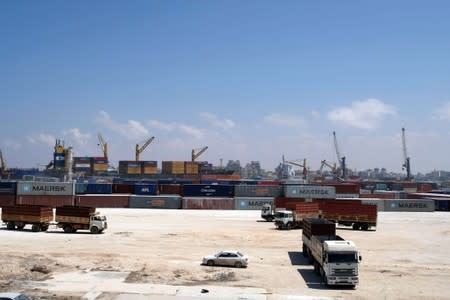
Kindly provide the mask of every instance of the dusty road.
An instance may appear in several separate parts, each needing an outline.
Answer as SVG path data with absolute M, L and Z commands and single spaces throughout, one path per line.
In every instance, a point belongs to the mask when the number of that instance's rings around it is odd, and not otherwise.
M 89 299 L 113 299 L 122 292 L 133 292 L 145 294 L 171 294 L 170 287 L 174 287 L 175 294 L 184 289 L 188 295 L 190 290 L 212 289 L 219 293 L 221 287 L 233 287 L 264 299 L 275 299 L 275 295 L 297 295 L 351 299 L 450 299 L 450 257 L 450 213 L 439 212 L 429 213 L 379 213 L 379 225 L 376 231 L 367 232 L 338 229 L 338 234 L 355 242 L 359 248 L 363 258 L 360 271 L 360 284 L 356 290 L 345 288 L 328 288 L 323 285 L 301 254 L 301 230 L 283 231 L 275 230 L 273 224 L 260 221 L 258 211 L 158 210 L 103 209 L 99 210 L 108 217 L 109 228 L 104 234 L 94 235 L 87 233 L 65 234 L 62 230 L 51 227 L 48 232 L 33 233 L 29 229 L 22 231 L 8 231 L 4 225 L 0 230 L 0 291 L 19 290 L 43 299 L 79 299 L 84 296 Z M 200 266 L 202 256 L 225 249 L 237 249 L 250 256 L 249 268 L 244 269 Z

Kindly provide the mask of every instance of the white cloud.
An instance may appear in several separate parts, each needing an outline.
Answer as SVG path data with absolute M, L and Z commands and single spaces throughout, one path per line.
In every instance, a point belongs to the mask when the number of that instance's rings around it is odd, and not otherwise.
M 150 127 L 161 130 L 171 132 L 179 132 L 192 136 L 196 138 L 202 138 L 206 135 L 205 130 L 189 125 L 178 123 L 166 123 L 156 120 L 149 120 L 147 123 Z
M 201 114 L 200 112 L 200 116 L 209 121 L 214 125 L 223 129 L 223 130 L 227 130 L 232 128 L 236 125 L 235 124 L 232 120 L 228 119 L 224 119 L 222 120 L 217 117 L 217 115 L 210 113 L 206 112 L 202 112 Z
M 195 127 L 181 124 L 181 125 L 178 126 L 180 130 L 181 131 L 196 138 L 200 138 L 204 137 L 205 134 L 203 130 L 196 128 Z
M 313 110 L 311 113 L 312 117 L 316 119 L 320 118 L 320 112 Z
M 384 103 L 379 100 L 375 99 L 369 99 L 365 101 L 358 101 L 352 102 L 352 106 L 340 108 L 333 110 L 328 113 L 328 119 L 332 121 L 344 123 L 351 126 L 362 129 L 373 129 L 377 127 L 380 120 L 384 117 L 388 115 L 395 115 L 396 113 L 395 109 L 391 106 Z
M 63 135 L 67 137 L 72 140 L 75 144 L 77 144 L 81 146 L 85 146 L 88 144 L 90 137 L 91 139 L 91 135 L 90 133 L 86 133 L 84 134 L 77 128 L 71 128 L 73 129 L 65 130 L 63 131 Z
M 104 111 L 100 111 L 97 120 L 98 122 L 107 128 L 121 135 L 130 139 L 135 139 L 140 140 L 146 138 L 150 135 L 148 130 L 138 121 L 130 120 L 126 123 L 120 123 L 113 120 L 108 113 Z
M 161 130 L 168 131 L 172 131 L 176 128 L 176 124 L 174 123 L 166 123 L 156 120 L 149 120 L 147 123 L 150 127 Z
M 32 144 L 42 143 L 48 146 L 54 146 L 55 144 L 56 138 L 50 134 L 40 133 L 35 136 L 31 137 L 32 136 L 27 136 L 27 140 Z
M 274 113 L 272 114 L 264 117 L 264 121 L 275 125 L 293 127 L 300 126 L 304 124 L 304 122 L 303 118 L 291 115 L 278 113 Z
M 450 102 L 447 102 L 439 109 L 435 112 L 436 117 L 441 120 L 450 120 Z

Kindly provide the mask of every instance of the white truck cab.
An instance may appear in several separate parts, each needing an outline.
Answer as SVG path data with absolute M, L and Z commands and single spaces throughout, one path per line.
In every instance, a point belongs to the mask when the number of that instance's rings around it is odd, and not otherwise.
M 341 240 L 328 240 L 323 242 L 323 276 L 327 284 L 332 285 L 347 285 L 356 286 L 358 283 L 358 266 L 361 259 L 355 244 L 351 241 Z

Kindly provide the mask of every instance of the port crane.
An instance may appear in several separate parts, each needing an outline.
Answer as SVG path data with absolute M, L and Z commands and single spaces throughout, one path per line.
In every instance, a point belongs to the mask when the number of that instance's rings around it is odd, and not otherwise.
M 108 145 L 105 141 L 103 137 L 99 132 L 98 134 L 98 138 L 99 142 L 98 146 L 99 145 L 103 153 L 103 155 L 107 160 L 108 158 Z
M 285 163 L 297 166 L 303 168 L 303 179 L 307 179 L 308 169 L 307 171 L 306 163 L 306 159 L 303 159 L 303 164 L 297 163 L 299 162 L 291 161 L 284 161 L 284 163 Z M 283 158 L 284 160 L 284 157 Z
M 323 160 L 322 159 L 321 164 L 319 171 L 319 174 L 322 174 L 324 166 L 326 166 L 330 169 L 333 174 L 336 174 L 337 173 L 336 164 L 334 164 L 332 165 L 325 160 Z
M 341 156 L 338 146 L 336 135 L 335 131 L 333 131 L 334 143 L 336 153 L 339 164 L 340 172 L 339 172 L 341 176 L 337 176 L 345 180 L 347 177 L 346 160 L 345 156 Z
M 192 149 L 191 156 L 192 163 L 193 161 L 194 163 L 196 159 L 208 149 L 208 146 L 206 146 L 196 149 Z
M 402 166 L 402 170 L 406 169 L 406 174 L 407 172 L 406 179 L 406 180 L 410 180 L 412 179 L 410 165 L 410 157 L 408 157 L 407 152 L 406 142 L 405 133 L 405 128 L 402 128 L 402 136 L 403 154 L 403 159 L 404 161 Z
M 135 150 L 135 160 L 138 161 L 140 160 L 140 155 L 146 148 L 155 138 L 153 135 L 152 137 L 147 140 L 142 146 L 140 146 L 137 144 L 136 143 Z
M 7 168 L 5 159 L 4 159 L 1 149 L 0 150 L 0 170 L 1 174 L 4 174 L 5 173 Z

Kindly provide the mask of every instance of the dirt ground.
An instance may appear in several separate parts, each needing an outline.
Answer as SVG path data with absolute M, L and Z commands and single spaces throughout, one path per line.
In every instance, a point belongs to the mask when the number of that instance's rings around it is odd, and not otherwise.
M 315 297 L 334 297 L 346 299 L 450 299 L 450 213 L 441 212 L 427 213 L 391 212 L 380 212 L 377 230 L 368 232 L 338 229 L 338 234 L 346 239 L 353 240 L 360 250 L 363 259 L 360 268 L 360 284 L 355 290 L 343 287 L 331 288 L 324 285 L 301 254 L 301 230 L 283 231 L 275 230 L 273 223 L 267 223 L 260 219 L 258 211 L 157 210 L 135 209 L 100 209 L 108 218 L 109 227 L 103 234 L 95 235 L 85 232 L 66 234 L 60 229 L 51 226 L 48 232 L 33 233 L 28 227 L 23 231 L 8 231 L 4 225 L 0 230 L 0 291 L 20 290 L 38 299 L 79 299 L 92 291 L 96 281 L 93 275 L 106 274 L 111 277 L 117 272 L 120 283 L 124 285 L 123 291 L 118 291 L 120 285 L 101 279 L 96 287 L 96 298 L 101 300 L 112 299 L 121 292 L 127 292 L 148 284 L 207 288 L 213 286 L 245 288 L 258 288 L 264 291 L 260 294 L 270 299 L 271 295 L 299 295 Z M 248 268 L 207 267 L 200 264 L 202 257 L 225 249 L 236 249 L 248 255 L 250 260 Z M 90 280 L 84 280 L 83 274 L 92 275 Z M 56 288 L 52 280 L 57 280 Z

